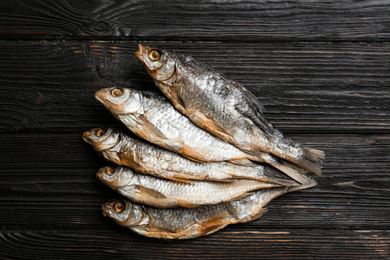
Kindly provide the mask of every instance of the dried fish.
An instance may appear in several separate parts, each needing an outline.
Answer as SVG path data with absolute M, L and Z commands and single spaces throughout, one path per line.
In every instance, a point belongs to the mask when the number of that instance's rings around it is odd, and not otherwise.
M 160 208 L 184 207 L 191 208 L 203 205 L 216 204 L 242 198 L 247 196 L 252 192 L 259 189 L 277 187 L 281 185 L 252 180 L 242 179 L 236 180 L 232 182 L 210 182 L 206 181 L 189 183 L 177 182 L 138 173 L 128 168 L 120 167 L 102 167 L 97 173 L 97 178 L 105 184 L 127 198 L 134 202 L 140 203 Z
M 197 125 L 210 133 L 232 144 L 247 153 L 258 156 L 263 152 L 270 153 L 287 160 L 317 174 L 321 174 L 321 161 L 324 157 L 323 151 L 305 147 L 295 141 L 285 138 L 282 133 L 274 128 L 270 122 L 266 120 L 263 111 L 264 109 L 256 97 L 240 84 L 227 78 L 213 69 L 191 57 L 178 54 L 166 50 L 162 50 L 148 46 L 139 45 L 139 49 L 135 54 L 142 62 L 160 90 L 164 93 L 177 109 Z
M 169 208 L 163 209 L 146 206 L 121 200 L 115 200 L 105 203 L 102 207 L 103 214 L 111 218 L 119 224 L 132 230 L 132 231 L 145 236 L 164 239 L 189 239 L 210 234 L 215 232 L 230 224 L 243 223 L 254 220 L 262 216 L 266 211 L 264 207 L 273 199 L 288 192 L 307 188 L 317 185 L 313 181 L 311 184 L 294 187 L 287 187 L 264 189 L 260 190 L 249 196 L 240 200 L 190 209 L 186 208 Z
M 229 161 L 237 164 L 251 166 L 251 160 L 267 163 L 284 172 L 288 175 L 297 176 L 296 180 L 302 182 L 306 180 L 301 177 L 299 170 L 294 166 L 285 161 L 282 161 L 267 153 L 262 153 L 258 156 L 252 156 L 243 152 L 234 146 L 215 137 L 200 128 L 194 124 L 185 116 L 176 110 L 168 100 L 151 92 L 143 92 L 126 88 L 106 88 L 99 91 L 95 94 L 96 99 L 109 109 L 115 117 L 125 124 L 131 131 L 140 137 L 164 148 L 175 152 L 183 156 L 196 161 L 207 162 L 212 162 Z
M 290 179 L 279 178 L 281 172 L 271 167 L 260 165 L 256 165 L 252 167 L 246 166 L 242 166 L 226 162 L 214 163 L 200 163 L 185 158 L 177 154 L 130 137 L 111 128 L 106 129 L 96 128 L 83 133 L 83 139 L 94 147 L 95 150 L 108 160 L 118 165 L 127 166 L 132 168 L 139 172 L 155 176 L 183 182 L 190 180 L 230 181 L 235 178 L 242 178 L 251 179 L 289 186 L 296 185 L 296 182 Z

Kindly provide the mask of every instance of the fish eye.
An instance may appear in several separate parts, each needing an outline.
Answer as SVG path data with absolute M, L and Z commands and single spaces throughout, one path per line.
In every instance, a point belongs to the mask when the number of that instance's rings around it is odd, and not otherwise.
M 116 172 L 116 169 L 114 167 L 111 166 L 107 167 L 106 172 L 106 173 L 111 176 L 112 175 Z
M 114 206 L 114 208 L 115 212 L 120 213 L 124 211 L 126 207 L 124 203 L 122 202 L 116 202 Z
M 160 59 L 161 55 L 161 53 L 157 50 L 151 50 L 149 53 L 149 58 L 153 61 L 158 61 Z
M 99 129 L 96 133 L 95 135 L 98 137 L 100 137 L 106 133 L 106 130 L 102 129 Z
M 121 97 L 119 96 L 123 95 L 123 89 L 119 88 L 115 88 L 110 91 L 112 92 L 110 92 L 113 97 Z

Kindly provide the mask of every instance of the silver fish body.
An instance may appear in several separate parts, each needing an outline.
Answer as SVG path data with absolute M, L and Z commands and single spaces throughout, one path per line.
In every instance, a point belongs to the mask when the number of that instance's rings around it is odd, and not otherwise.
M 109 167 L 104 167 L 99 170 L 97 174 L 98 179 L 108 186 L 129 199 L 134 202 L 144 204 L 155 207 L 162 208 L 184 207 L 191 208 L 205 205 L 216 204 L 242 198 L 248 195 L 255 190 L 280 186 L 280 185 L 252 180 L 241 179 L 230 182 L 206 182 L 208 181 L 189 183 L 177 182 L 138 173 L 128 168 L 120 167 L 115 168 Z
M 323 151 L 304 147 L 298 143 L 284 137 L 281 132 L 275 129 L 269 121 L 264 118 L 263 107 L 255 96 L 237 82 L 228 79 L 223 75 L 206 65 L 189 56 L 180 55 L 166 50 L 161 50 L 147 46 L 139 45 L 139 51 L 134 53 L 142 62 L 160 90 L 167 96 L 177 109 L 197 125 L 215 136 L 232 144 L 247 153 L 257 156 L 262 152 L 269 153 L 290 161 L 314 173 L 321 174 L 321 161 L 324 157 Z
M 215 232 L 230 224 L 243 223 L 254 220 L 262 216 L 265 212 L 265 205 L 275 198 L 288 192 L 314 186 L 314 182 L 310 186 L 288 187 L 264 189 L 260 190 L 249 196 L 240 200 L 233 201 L 190 209 L 186 208 L 180 208 L 162 209 L 151 207 L 141 205 L 127 201 L 112 201 L 108 202 L 102 206 L 103 213 L 121 225 L 128 228 L 137 233 L 145 236 L 164 239 L 189 239 L 210 234 Z
M 143 92 L 126 88 L 108 88 L 98 91 L 95 95 L 96 99 L 105 105 L 114 115 L 119 120 L 123 123 L 134 133 L 140 137 L 164 148 L 180 154 L 190 159 L 198 161 L 211 162 L 230 161 L 249 165 L 248 159 L 258 160 L 257 157 L 251 156 L 243 152 L 237 148 L 217 138 L 195 125 L 185 116 L 176 110 L 170 102 L 164 98 L 151 92 Z M 117 97 L 117 93 L 123 93 Z
M 279 184 L 289 186 L 293 186 L 297 183 L 290 179 L 280 178 L 280 172 L 274 168 L 261 165 L 247 166 L 238 165 L 226 162 L 214 163 L 200 163 L 185 158 L 177 154 L 130 137 L 111 128 L 105 129 L 97 128 L 84 132 L 83 139 L 94 147 L 94 149 L 109 161 L 118 165 L 127 166 L 139 172 L 177 181 L 196 180 L 223 181 L 228 181 L 237 178 L 251 179 Z

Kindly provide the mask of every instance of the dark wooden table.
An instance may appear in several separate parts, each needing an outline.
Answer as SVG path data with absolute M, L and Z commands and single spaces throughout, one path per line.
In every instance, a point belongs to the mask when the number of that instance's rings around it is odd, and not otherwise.
M 56 259 L 79 258 L 104 259 L 111 258 L 130 259 L 179 258 L 322 259 L 334 258 L 349 259 L 390 258 L 390 248 L 390 1 L 321 0 L 315 1 L 232 1 L 173 1 L 40 0 L 0 0 L 0 142 L 0 259 Z M 308 146 L 324 150 L 328 155 L 316 188 L 285 195 L 271 202 L 264 217 L 246 224 L 232 225 L 213 235 L 187 241 L 164 241 L 142 237 L 120 227 L 101 214 L 100 205 L 106 201 L 119 196 L 95 179 L 95 171 L 106 164 L 81 138 L 82 132 L 92 127 L 107 126 L 122 127 L 94 97 L 94 93 L 102 87 L 123 86 L 158 91 L 133 53 L 140 42 L 148 42 L 196 57 L 243 84 L 265 104 L 268 119 L 286 135 Z

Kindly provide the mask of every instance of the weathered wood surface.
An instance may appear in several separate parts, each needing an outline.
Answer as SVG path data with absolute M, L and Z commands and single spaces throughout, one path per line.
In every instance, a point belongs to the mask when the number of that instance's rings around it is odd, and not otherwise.
M 0 248 L 0 259 L 104 259 L 108 257 L 124 259 L 188 258 L 277 259 L 377 259 L 390 257 L 390 99 L 390 1 L 302 1 L 246 1 L 242 0 L 174 1 L 123 0 L 119 1 L 22 0 L 12 1 L 0 0 L 0 63 Z M 140 39 L 196 57 L 243 84 L 255 94 L 265 106 L 267 118 L 288 136 L 306 145 L 324 150 L 327 155 L 322 176 L 316 176 L 318 187 L 281 196 L 268 205 L 269 211 L 260 219 L 250 223 L 230 226 L 213 235 L 189 241 L 164 241 L 142 237 L 120 227 L 101 214 L 100 205 L 106 201 L 119 196 L 94 178 L 96 169 L 107 164 L 81 138 L 82 132 L 92 127 L 111 126 L 123 128 L 92 96 L 99 88 L 118 85 L 158 91 L 133 53 Z
M 267 118 L 284 132 L 298 133 L 388 133 L 390 129 L 390 104 L 389 100 L 390 70 L 388 63 L 390 59 L 390 44 L 350 43 L 346 44 L 312 43 L 264 43 L 232 44 L 210 43 L 163 43 L 164 47 L 191 54 L 241 83 L 254 93 L 266 107 Z M 86 128 L 107 123 L 119 125 L 105 108 L 93 98 L 94 93 L 101 88 L 117 85 L 158 91 L 145 71 L 142 65 L 133 54 L 137 47 L 137 42 L 63 42 L 17 42 L 11 41 L 0 43 L 0 83 L 4 90 L 0 98 L 5 107 L 0 128 L 1 132 L 62 131 L 79 131 Z
M 281 231 L 272 229 L 265 231 L 252 231 L 240 232 L 232 230 L 226 230 L 211 236 L 189 241 L 170 242 L 129 235 L 124 231 L 113 225 L 110 230 L 82 230 L 77 232 L 66 230 L 60 232 L 51 230 L 2 232 L 0 236 L 6 241 L 0 249 L 0 254 L 11 256 L 13 260 L 19 258 L 31 259 L 31 255 L 39 254 L 43 259 L 61 259 L 64 255 L 74 259 L 88 258 L 92 256 L 96 259 L 118 258 L 123 259 L 150 259 L 151 254 L 156 259 L 252 259 L 381 259 L 385 259 L 388 255 L 389 231 L 376 231 L 375 235 L 363 230 L 350 231 L 346 230 L 324 231 L 289 230 Z M 70 245 L 69 241 L 80 241 Z M 351 253 L 348 256 L 344 255 L 346 251 Z
M 326 0 L 310 1 L 303 0 L 295 1 L 261 1 L 253 0 L 245 1 L 229 0 L 225 1 L 215 0 L 190 1 L 172 0 L 161 1 L 155 0 L 132 0 L 106 1 L 100 0 L 88 1 L 60 0 L 43 1 L 35 0 L 21 0 L 13 1 L 1 0 L 0 5 L 0 30 L 6 38 L 33 38 L 51 36 L 60 36 L 75 37 L 79 36 L 94 37 L 120 37 L 124 39 L 131 37 L 136 37 L 141 40 L 182 40 L 197 41 L 201 40 L 252 41 L 278 41 L 295 40 L 338 41 L 342 40 L 357 41 L 388 41 L 390 37 L 390 2 L 386 0 L 380 0 L 356 1 L 352 0 L 330 1 Z

